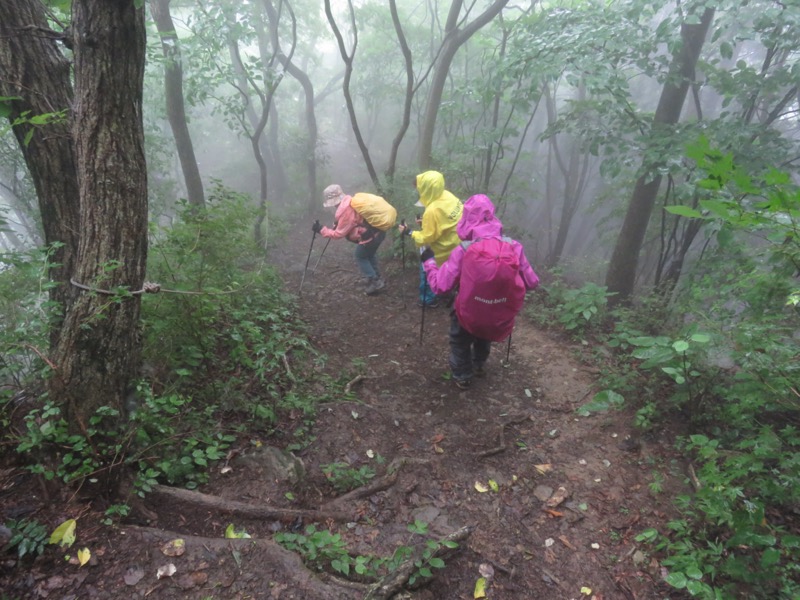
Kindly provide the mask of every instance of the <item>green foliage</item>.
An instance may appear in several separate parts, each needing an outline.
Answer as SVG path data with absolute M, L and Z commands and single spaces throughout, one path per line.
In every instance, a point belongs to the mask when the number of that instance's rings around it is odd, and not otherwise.
M 345 543 L 340 534 L 335 534 L 327 530 L 318 530 L 314 524 L 307 526 L 304 533 L 278 532 L 272 538 L 284 547 L 301 555 L 305 561 L 320 570 L 328 568 L 344 576 L 351 576 L 351 572 L 360 577 L 374 580 L 386 573 L 394 572 L 402 564 L 414 556 L 415 548 L 404 544 L 397 548 L 390 558 L 360 555 L 353 557 L 348 552 Z M 418 551 L 418 557 L 414 562 L 415 570 L 409 578 L 409 586 L 419 579 L 432 577 L 432 569 L 444 568 L 445 562 L 434 555 L 441 547 L 456 548 L 457 543 L 446 540 L 438 540 L 426 539 Z M 427 523 L 417 520 L 406 527 L 412 535 L 427 536 L 428 528 Z
M 193 488 L 206 481 L 209 464 L 222 459 L 236 436 L 218 431 L 214 409 L 196 410 L 190 400 L 177 396 L 153 397 L 145 386 L 139 386 L 143 402 L 127 424 L 119 425 L 117 412 L 102 406 L 89 420 L 85 433 L 71 433 L 59 407 L 47 402 L 40 408 L 34 408 L 25 417 L 26 430 L 17 438 L 17 452 L 41 458 L 28 467 L 31 472 L 42 475 L 46 480 L 58 479 L 66 483 L 76 482 L 93 483 L 120 463 L 134 467 L 135 476 L 134 487 L 142 497 L 160 480 Z M 108 516 L 124 516 L 125 508 L 121 506 Z
M 684 450 L 697 456 L 703 465 L 696 475 L 703 485 L 692 495 L 677 498 L 683 517 L 668 523 L 669 532 L 662 534 L 649 529 L 636 539 L 650 542 L 668 555 L 661 563 L 669 569 L 668 583 L 679 589 L 687 589 L 691 595 L 702 598 L 726 597 L 737 590 L 750 589 L 753 598 L 795 598 L 800 590 L 796 565 L 800 559 L 800 537 L 768 516 L 767 507 L 774 504 L 789 505 L 796 504 L 800 488 L 797 453 L 800 437 L 794 427 L 786 427 L 779 437 L 765 427 L 758 439 L 745 441 L 737 452 L 723 449 L 718 441 L 696 433 L 686 440 Z M 781 453 L 790 458 L 778 467 L 773 458 Z
M 446 540 L 435 540 L 429 539 L 425 541 L 424 546 L 420 555 L 414 562 L 416 569 L 409 578 L 409 585 L 413 585 L 419 578 L 426 579 L 433 577 L 432 569 L 440 569 L 445 567 L 445 562 L 440 558 L 433 555 L 442 547 L 451 548 L 456 548 L 458 545 L 454 542 Z M 407 527 L 408 531 L 417 535 L 427 535 L 428 531 L 428 524 L 419 520 L 414 520 L 416 521 Z
M 17 557 L 22 558 L 26 556 L 38 556 L 43 553 L 48 540 L 48 535 L 46 527 L 34 519 L 24 519 L 17 520 L 9 520 L 4 524 L 11 531 L 12 535 L 7 545 L 8 550 L 16 548 Z
M 125 504 L 114 504 L 105 509 L 105 517 L 102 522 L 106 525 L 111 525 L 121 519 L 127 517 L 131 509 L 129 505 Z
M 58 307 L 51 303 L 46 294 L 54 285 L 48 280 L 48 272 L 56 245 L 49 249 L 37 249 L 22 253 L 10 253 L 0 254 L 0 381 L 11 383 L 18 389 L 26 388 L 35 380 L 44 376 L 48 371 L 47 366 L 41 358 L 46 352 L 48 341 L 48 328 L 54 316 L 58 314 Z M 0 397 L 0 404 L 4 403 L 4 397 Z
M 375 477 L 375 471 L 370 467 L 365 465 L 358 468 L 354 468 L 343 462 L 335 462 L 320 466 L 325 476 L 334 489 L 340 492 L 345 492 L 363 486 L 371 479 Z
M 351 566 L 358 564 L 359 569 L 365 574 L 370 574 L 369 564 L 371 561 L 363 556 L 357 564 L 349 555 L 340 534 L 334 534 L 327 530 L 317 530 L 316 525 L 308 525 L 303 533 L 278 532 L 273 539 L 286 548 L 298 553 L 308 562 L 320 569 L 327 566 L 344 575 L 349 575 Z
M 639 368 L 645 370 L 658 370 L 669 378 L 685 396 L 686 400 L 693 401 L 693 395 L 692 382 L 699 378 L 702 374 L 695 368 L 694 363 L 697 358 L 702 356 L 705 349 L 711 338 L 708 334 L 696 332 L 686 334 L 678 339 L 671 339 L 665 336 L 646 336 L 629 338 L 628 342 L 637 348 L 630 354 L 634 358 L 640 360 Z
M 179 293 L 162 293 L 142 304 L 146 339 L 144 352 L 147 362 L 167 371 L 157 374 L 169 384 L 190 392 L 197 398 L 224 399 L 223 409 L 249 410 L 258 421 L 271 422 L 287 391 L 296 385 L 289 359 L 303 361 L 311 356 L 310 346 L 302 335 L 297 335 L 302 326 L 295 318 L 292 301 L 282 290 L 281 283 L 273 269 L 267 266 L 252 240 L 251 225 L 255 217 L 246 197 L 217 185 L 209 194 L 208 207 L 196 214 L 186 206 L 183 221 L 166 230 L 155 231 L 148 272 L 150 278 Z M 312 404 L 311 398 L 295 395 L 291 402 L 307 407 Z
M 626 342 L 634 348 L 630 358 L 642 361 L 640 368 L 659 373 L 677 392 L 670 397 L 681 405 L 691 399 L 694 432 L 684 440 L 679 450 L 691 459 L 696 471 L 697 491 L 676 499 L 681 516 L 669 523 L 665 532 L 647 530 L 638 539 L 652 543 L 665 556 L 660 563 L 670 571 L 665 581 L 695 597 L 713 599 L 745 594 L 751 598 L 794 598 L 799 596 L 800 537 L 782 514 L 790 514 L 800 499 L 800 433 L 795 425 L 800 405 L 797 392 L 800 375 L 796 346 L 798 314 L 791 301 L 797 290 L 795 275 L 800 253 L 800 191 L 785 174 L 753 164 L 746 171 L 729 155 L 719 153 L 702 140 L 688 152 L 707 177 L 700 182 L 699 208 L 674 207 L 667 210 L 683 218 L 704 219 L 709 250 L 683 285 L 675 307 L 684 322 L 673 335 L 626 336 Z M 649 402 L 636 417 L 648 422 L 656 418 L 655 402 Z
M 558 322 L 562 324 L 566 330 L 579 334 L 601 323 L 604 316 L 608 298 L 614 294 L 608 293 L 606 287 L 590 282 L 577 289 L 565 287 L 562 283 L 556 283 L 544 289 L 548 295 L 548 302 L 551 306 L 550 312 L 554 314 Z
M 592 413 L 601 412 L 606 412 L 612 408 L 620 408 L 624 403 L 624 398 L 619 394 L 611 390 L 604 390 L 595 394 L 591 401 L 579 407 L 576 411 L 580 416 L 588 416 Z

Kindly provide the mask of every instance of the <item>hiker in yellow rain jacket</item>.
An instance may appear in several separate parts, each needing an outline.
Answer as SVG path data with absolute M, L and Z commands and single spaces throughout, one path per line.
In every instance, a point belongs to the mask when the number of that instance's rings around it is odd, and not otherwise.
M 438 266 L 443 264 L 447 259 L 454 248 L 461 243 L 456 231 L 456 227 L 462 215 L 463 203 L 445 188 L 445 180 L 443 175 L 436 171 L 427 171 L 416 176 L 415 186 L 419 194 L 419 201 L 417 205 L 425 208 L 421 221 L 421 231 L 412 231 L 406 225 L 399 225 L 400 232 L 411 236 L 417 247 L 428 246 L 433 252 Z M 424 270 L 420 271 L 420 289 L 419 304 L 434 307 L 438 305 L 438 301 L 427 282 Z

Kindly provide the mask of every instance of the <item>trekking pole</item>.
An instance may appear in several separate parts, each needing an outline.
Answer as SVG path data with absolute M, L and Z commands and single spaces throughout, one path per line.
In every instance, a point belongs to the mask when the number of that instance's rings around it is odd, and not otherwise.
M 419 343 L 421 346 L 423 342 L 424 327 L 425 313 L 427 294 L 424 289 L 422 293 L 421 312 L 420 334 Z M 420 255 L 424 252 L 425 248 L 423 245 L 420 249 Z M 424 276 L 424 270 L 423 273 Z
M 511 334 L 509 334 L 507 349 L 506 358 L 506 366 L 510 365 L 509 359 L 510 353 L 511 343 L 513 332 L 513 330 Z
M 299 288 L 299 293 L 301 293 L 308 266 L 313 248 L 314 243 L 316 235 L 316 230 L 312 234 L 312 238 L 307 260 L 305 264 L 303 275 L 301 279 L 300 290 Z
M 401 225 L 403 226 L 403 230 L 401 233 L 401 245 L 402 267 L 402 271 L 405 272 L 406 261 L 405 258 L 405 243 L 404 241 L 406 225 L 405 220 L 401 220 Z
M 421 312 L 420 333 L 419 344 L 422 345 L 423 341 L 424 326 L 425 316 L 425 310 L 426 304 L 423 300 L 421 307 Z
M 315 274 L 317 268 L 321 260 L 324 255 L 327 248 L 332 238 L 328 238 L 322 252 L 316 262 L 312 270 L 312 274 Z

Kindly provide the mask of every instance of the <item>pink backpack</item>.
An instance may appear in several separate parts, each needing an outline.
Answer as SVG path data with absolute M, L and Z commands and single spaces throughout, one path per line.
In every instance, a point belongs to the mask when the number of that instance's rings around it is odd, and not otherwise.
M 479 338 L 497 342 L 506 339 L 512 332 L 515 318 L 523 306 L 526 290 L 521 274 L 518 256 L 509 237 L 480 239 L 473 242 L 462 242 L 466 252 L 462 260 L 458 294 L 455 303 L 455 308 L 460 324 L 470 333 Z

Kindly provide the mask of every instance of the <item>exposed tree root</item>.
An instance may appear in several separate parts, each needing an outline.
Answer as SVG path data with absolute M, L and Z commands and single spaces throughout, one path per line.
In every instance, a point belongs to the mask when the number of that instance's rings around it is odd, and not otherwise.
M 388 489 L 394 485 L 399 475 L 400 470 L 404 465 L 409 463 L 420 464 L 427 464 L 430 462 L 425 459 L 416 459 L 405 457 L 401 457 L 393 460 L 386 469 L 386 474 L 372 481 L 367 485 L 355 489 L 325 504 L 321 507 L 320 511 L 337 511 L 346 506 L 352 506 L 353 502 L 370 496 L 381 491 Z
M 320 581 L 303 563 L 300 557 L 268 539 L 238 539 L 212 538 L 184 535 L 173 532 L 146 527 L 129 527 L 128 531 L 135 535 L 139 535 L 146 541 L 165 543 L 177 538 L 184 539 L 187 555 L 194 549 L 207 552 L 212 551 L 221 554 L 229 552 L 237 552 L 241 554 L 257 552 L 253 559 L 258 561 L 284 573 L 287 581 L 291 581 L 293 585 L 292 592 L 298 597 L 319 599 L 352 600 L 362 597 L 367 590 L 366 586 L 349 583 L 343 585 L 332 578 L 327 582 Z
M 404 562 L 394 571 L 388 574 L 375 584 L 370 587 L 368 593 L 364 596 L 364 600 L 387 600 L 404 588 L 412 574 L 417 571 L 416 561 L 420 560 L 426 547 L 422 546 L 416 550 L 410 558 Z M 475 528 L 471 526 L 466 526 L 441 539 L 440 542 L 450 541 L 459 543 L 459 548 L 450 548 L 440 545 L 432 556 L 445 560 L 459 551 L 461 543 L 469 537 Z M 418 578 L 415 582 L 415 588 L 427 583 L 428 579 Z
M 156 485 L 148 497 L 157 496 L 222 513 L 236 515 L 250 518 L 292 520 L 298 518 L 313 521 L 323 521 L 329 519 L 336 521 L 351 521 L 355 517 L 352 513 L 339 509 L 339 505 L 331 506 L 318 510 L 289 509 L 265 506 L 257 506 L 189 490 L 166 486 Z

